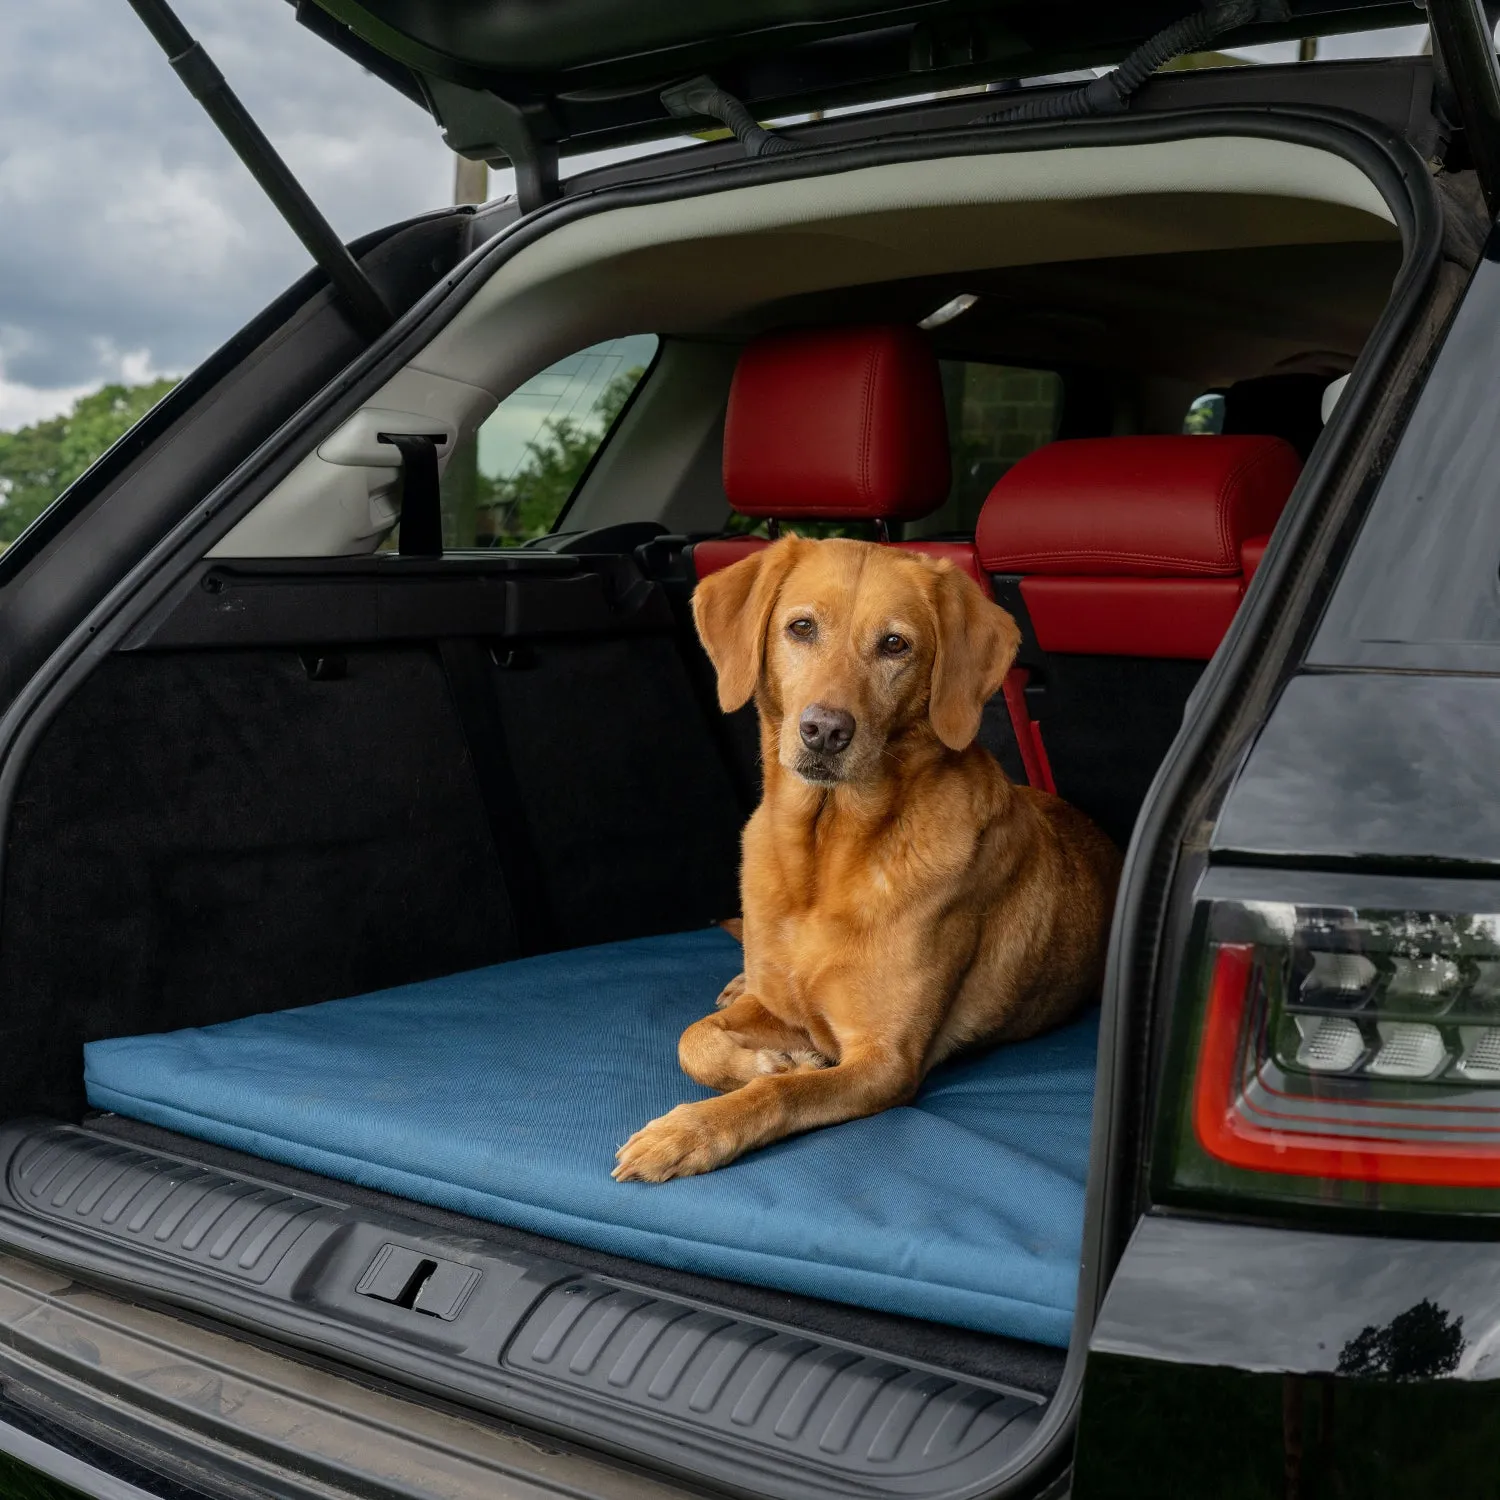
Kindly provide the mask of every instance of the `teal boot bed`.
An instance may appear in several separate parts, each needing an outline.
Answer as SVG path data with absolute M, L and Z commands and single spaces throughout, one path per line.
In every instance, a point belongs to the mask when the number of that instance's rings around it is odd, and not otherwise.
M 935 1070 L 912 1105 L 779 1143 L 707 1175 L 655 1185 L 611 1181 L 614 1150 L 637 1128 L 681 1101 L 708 1096 L 676 1066 L 676 1038 L 740 968 L 740 947 L 718 928 L 527 958 L 397 989 L 172 1033 L 100 1040 L 85 1047 L 87 1096 L 93 1106 L 299 1168 L 637 1260 L 1059 1346 L 1068 1341 L 1078 1272 L 1095 1068 L 1096 1014 L 1043 1037 Z

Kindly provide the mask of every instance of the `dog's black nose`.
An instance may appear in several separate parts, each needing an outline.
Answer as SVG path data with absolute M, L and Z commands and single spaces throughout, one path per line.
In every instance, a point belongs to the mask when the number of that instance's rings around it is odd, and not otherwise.
M 853 737 L 856 725 L 853 716 L 844 710 L 832 709 L 815 702 L 804 710 L 798 723 L 802 741 L 812 751 L 827 754 L 838 754 L 847 749 Z

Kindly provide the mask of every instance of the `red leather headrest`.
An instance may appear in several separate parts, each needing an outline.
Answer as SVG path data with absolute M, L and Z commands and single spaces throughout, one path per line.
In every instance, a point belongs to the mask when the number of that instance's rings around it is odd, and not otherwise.
M 1267 436 L 1148 436 L 1057 441 L 1020 460 L 995 484 L 976 527 L 976 547 L 988 572 L 1032 575 L 1184 577 L 1240 575 L 1242 541 L 1271 531 L 1301 471 L 1297 453 L 1285 440 Z
M 729 396 L 724 445 L 723 482 L 732 507 L 750 517 L 838 519 L 914 519 L 931 513 L 946 497 L 951 483 L 947 425 L 937 361 L 921 332 L 908 326 L 876 326 L 769 335 L 752 342 L 741 355 Z

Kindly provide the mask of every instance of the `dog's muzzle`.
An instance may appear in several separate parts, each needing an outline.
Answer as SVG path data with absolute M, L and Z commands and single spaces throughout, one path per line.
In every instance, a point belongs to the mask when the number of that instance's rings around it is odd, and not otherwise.
M 837 784 L 845 779 L 843 769 L 836 759 L 804 751 L 796 756 L 793 767 L 795 773 L 805 781 L 815 785 L 825 786 Z

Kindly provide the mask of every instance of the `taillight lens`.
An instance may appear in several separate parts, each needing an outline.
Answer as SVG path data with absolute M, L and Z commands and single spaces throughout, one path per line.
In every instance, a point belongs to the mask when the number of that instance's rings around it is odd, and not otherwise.
M 1202 903 L 1188 987 L 1194 1017 L 1190 1091 L 1178 1143 L 1240 1172 L 1435 1188 L 1500 1188 L 1500 913 L 1400 909 L 1387 905 L 1211 899 Z

